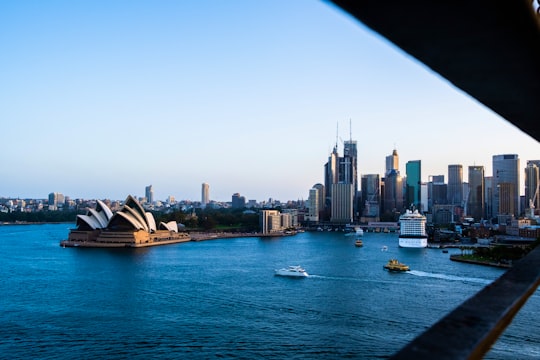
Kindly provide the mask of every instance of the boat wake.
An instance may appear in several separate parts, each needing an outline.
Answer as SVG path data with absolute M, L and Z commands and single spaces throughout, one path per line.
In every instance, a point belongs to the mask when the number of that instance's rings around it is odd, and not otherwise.
M 431 273 L 421 271 L 413 270 L 405 272 L 411 275 L 422 277 L 427 277 L 440 279 L 454 281 L 459 281 L 477 283 L 486 285 L 491 283 L 494 280 L 483 279 L 479 278 L 465 277 L 456 276 L 443 274 Z

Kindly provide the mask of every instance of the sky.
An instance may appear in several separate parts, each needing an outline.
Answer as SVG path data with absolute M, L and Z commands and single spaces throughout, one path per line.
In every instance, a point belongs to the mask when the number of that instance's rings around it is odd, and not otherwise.
M 9 0 L 0 2 L 0 114 L 2 149 L 0 153 L 0 197 L 45 198 L 54 191 L 74 198 L 124 200 L 128 195 L 143 196 L 146 185 L 153 185 L 155 199 L 201 200 L 201 183 L 209 183 L 211 200 L 230 201 L 234 192 L 259 202 L 271 198 L 283 201 L 307 199 L 310 187 L 323 181 L 323 168 L 335 144 L 342 155 L 344 139 L 358 141 L 358 175 L 384 173 L 385 157 L 397 149 L 403 176 L 407 160 L 421 160 L 423 181 L 430 175 L 447 175 L 449 164 L 463 164 L 466 182 L 468 165 L 484 165 L 486 176 L 491 176 L 493 154 L 519 154 L 522 169 L 528 160 L 540 160 L 540 144 L 374 32 L 328 2 L 309 0 L 154 1 L 124 0 L 67 1 Z

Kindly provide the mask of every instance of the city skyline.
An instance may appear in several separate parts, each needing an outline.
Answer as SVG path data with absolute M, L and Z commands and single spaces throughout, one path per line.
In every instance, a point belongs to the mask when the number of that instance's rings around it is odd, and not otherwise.
M 358 179 L 367 174 L 385 174 L 385 158 L 394 148 L 399 151 L 402 176 L 407 161 L 422 160 L 422 182 L 430 175 L 446 175 L 448 164 L 462 164 L 466 180 L 468 166 L 483 166 L 486 177 L 492 175 L 492 155 L 517 153 L 524 169 L 527 161 L 540 159 L 539 143 L 452 86 L 448 82 L 330 4 L 307 1 L 272 1 L 223 3 L 212 1 L 193 3 L 98 2 L 83 4 L 60 1 L 53 3 L 0 3 L 0 50 L 4 55 L 0 60 L 0 117 L 4 121 L 0 197 L 44 198 L 51 192 L 60 192 L 73 198 L 122 199 L 128 194 L 142 196 L 145 186 L 153 185 L 155 199 L 200 199 L 202 182 L 212 185 L 211 200 L 228 201 L 235 192 L 256 200 L 272 198 L 284 201 L 308 198 L 311 186 L 324 181 L 322 168 L 334 146 L 350 139 L 357 141 Z

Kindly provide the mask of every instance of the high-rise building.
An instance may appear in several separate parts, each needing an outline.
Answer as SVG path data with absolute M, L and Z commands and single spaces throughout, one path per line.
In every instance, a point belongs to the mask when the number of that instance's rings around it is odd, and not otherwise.
M 509 215 L 517 217 L 520 213 L 520 198 L 519 194 L 520 184 L 520 160 L 517 154 L 504 154 L 500 155 L 493 155 L 492 161 L 493 163 L 493 210 L 496 215 Z
M 363 206 L 362 213 L 362 218 L 374 219 L 374 221 L 378 221 L 380 216 L 380 205 L 381 183 L 379 174 L 368 174 L 361 177 L 361 195 L 362 193 L 361 202 Z
M 453 205 L 462 206 L 463 198 L 463 170 L 462 165 L 458 164 L 448 165 L 448 171 L 447 204 Z
M 392 170 L 399 171 L 399 157 L 396 149 L 394 149 L 391 155 L 390 155 L 386 157 L 385 176 L 389 174 Z
M 484 189 L 485 209 L 486 219 L 492 219 L 495 215 L 493 209 L 493 177 L 491 176 L 484 176 L 484 185 L 485 191 Z
M 528 210 L 533 209 L 540 210 L 540 196 L 539 192 L 540 182 L 540 160 L 527 160 L 527 166 L 525 169 L 525 205 Z
M 328 220 L 330 217 L 332 198 L 332 185 L 338 183 L 338 159 L 337 144 L 333 150 L 328 159 L 328 161 L 325 165 L 325 185 L 324 183 L 325 191 L 325 200 L 324 204 L 325 212 L 324 220 Z
M 353 185 L 353 212 L 355 218 L 359 217 L 359 211 L 360 205 L 358 180 L 357 169 L 358 164 L 357 155 L 357 142 L 352 140 L 344 141 L 344 150 L 343 163 L 346 168 L 344 168 L 343 182 L 348 183 Z
M 260 213 L 260 228 L 262 233 L 265 234 L 281 231 L 282 230 L 281 221 L 281 213 L 277 210 L 261 210 Z
M 209 188 L 209 184 L 205 183 L 202 183 L 201 196 L 201 207 L 205 208 L 208 203 L 209 203 L 210 199 Z
M 324 218 L 325 204 L 325 186 L 319 183 L 316 184 L 312 187 L 318 190 L 318 216 L 319 220 L 323 219 Z
M 467 204 L 467 210 L 465 211 L 465 215 L 472 216 L 476 221 L 483 219 L 485 216 L 485 203 L 484 172 L 484 166 L 468 166 L 468 184 L 469 186 L 468 199 L 465 199 Z
M 358 213 L 358 199 L 357 171 L 356 167 L 357 161 L 357 150 L 355 141 L 344 141 L 344 148 L 345 156 L 339 157 L 337 150 L 337 143 L 325 165 L 325 210 L 323 220 L 331 219 L 330 221 L 338 223 L 350 223 L 354 221 L 355 217 Z
M 245 207 L 245 202 L 246 204 L 245 197 L 240 195 L 239 193 L 236 193 L 232 195 L 232 208 L 236 209 L 240 209 Z
M 406 207 L 414 206 L 416 209 L 425 210 L 421 208 L 421 160 L 413 160 L 406 163 L 406 197 L 407 201 L 406 203 Z
M 331 220 L 331 222 L 336 223 L 340 223 L 347 224 L 353 222 L 353 190 L 353 184 L 345 183 L 332 184 Z
M 394 169 L 387 174 L 384 179 L 383 207 L 384 214 L 391 215 L 395 217 L 395 215 L 403 211 L 403 181 L 399 171 Z
M 149 204 L 152 204 L 154 202 L 154 198 L 153 189 L 152 185 L 148 185 L 150 186 L 146 186 L 145 190 L 145 194 L 146 200 Z
M 308 212 L 307 219 L 308 221 L 317 222 L 319 221 L 319 189 L 318 189 L 314 187 L 313 188 L 309 190 L 308 205 Z
M 434 205 L 443 205 L 447 204 L 447 185 L 444 181 L 444 175 L 433 175 L 428 177 L 432 179 L 428 184 L 428 210 L 432 211 Z

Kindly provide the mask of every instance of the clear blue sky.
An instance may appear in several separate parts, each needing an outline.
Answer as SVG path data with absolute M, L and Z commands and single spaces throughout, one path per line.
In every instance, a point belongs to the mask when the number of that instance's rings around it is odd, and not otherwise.
M 517 153 L 524 169 L 527 160 L 540 158 L 540 144 L 454 87 L 415 60 L 329 3 L 309 0 L 207 1 L 63 1 L 7 1 L 0 1 L 0 113 L 2 144 L 0 155 L 0 197 L 45 198 L 49 192 L 60 192 L 73 198 L 100 198 L 123 199 L 129 194 L 144 196 L 144 186 L 153 184 L 155 197 L 200 200 L 201 183 L 208 182 L 212 200 L 229 201 L 236 191 L 248 199 L 265 200 L 271 197 L 282 201 L 306 198 L 312 185 L 323 181 L 323 166 L 334 144 L 350 138 L 349 120 L 352 124 L 352 139 L 358 142 L 359 174 L 384 173 L 385 157 L 397 148 L 403 173 L 408 160 L 422 160 L 423 181 L 430 175 L 447 174 L 447 164 L 482 165 L 491 176 L 492 154 Z

